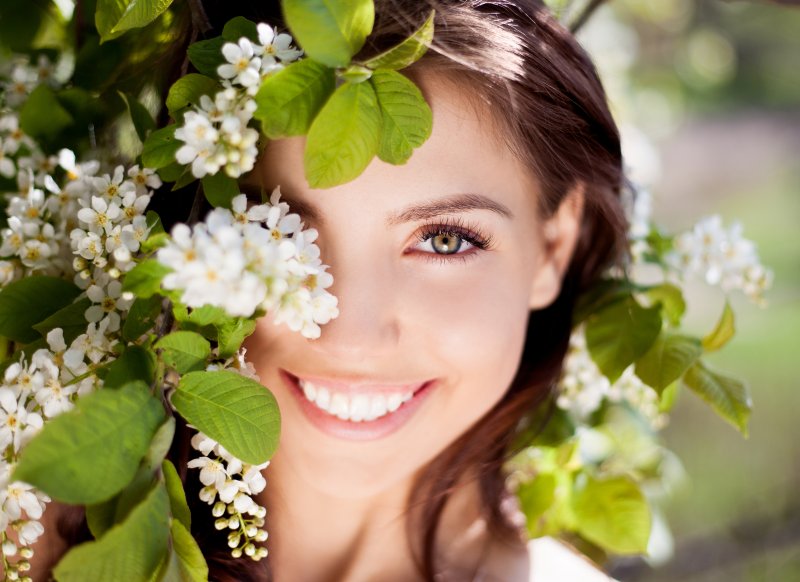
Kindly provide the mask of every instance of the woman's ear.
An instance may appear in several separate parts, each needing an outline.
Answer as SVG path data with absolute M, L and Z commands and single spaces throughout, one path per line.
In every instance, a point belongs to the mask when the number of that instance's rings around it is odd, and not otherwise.
M 534 273 L 529 304 L 531 309 L 541 309 L 551 304 L 559 294 L 563 277 L 569 264 L 580 233 L 585 202 L 585 188 L 583 183 L 577 183 L 564 198 L 555 213 L 544 222 L 542 240 L 543 244 L 542 253 L 537 271 Z

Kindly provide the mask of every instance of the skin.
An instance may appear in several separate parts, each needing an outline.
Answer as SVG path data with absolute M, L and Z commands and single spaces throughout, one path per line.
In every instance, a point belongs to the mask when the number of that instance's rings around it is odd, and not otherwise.
M 433 111 L 433 134 L 405 165 L 394 166 L 375 159 L 357 179 L 331 189 L 315 190 L 305 181 L 302 162 L 305 137 L 270 142 L 254 174 L 266 192 L 279 185 L 291 208 L 297 202 L 314 207 L 316 217 L 304 216 L 305 224 L 318 230 L 322 257 L 335 279 L 330 291 L 339 298 L 340 317 L 323 326 L 321 338 L 312 341 L 263 317 L 245 347 L 262 381 L 276 396 L 282 413 L 281 445 L 265 475 L 269 483 L 262 500 L 268 507 L 269 550 L 278 580 L 357 581 L 417 580 L 406 538 L 405 505 L 415 474 L 503 398 L 518 368 L 530 309 L 548 305 L 557 295 L 577 237 L 582 209 L 581 189 L 571 192 L 554 215 L 544 221 L 537 209 L 541 191 L 535 178 L 500 142 L 488 109 L 456 86 L 424 73 L 417 81 Z M 412 418 L 396 432 L 375 441 L 351 442 L 324 434 L 307 420 L 290 389 L 278 375 L 281 368 L 295 375 L 407 384 L 436 378 L 438 384 Z M 467 482 L 450 504 L 442 524 L 442 551 L 445 559 L 469 569 L 478 565 L 501 580 L 527 579 L 527 557 L 523 548 L 507 548 L 481 530 L 476 488 Z M 463 244 L 458 255 L 437 255 L 431 241 L 419 242 L 418 234 L 426 223 L 440 224 L 457 220 L 493 239 L 485 251 Z M 487 209 L 456 210 L 425 220 L 391 221 L 407 208 L 441 201 L 459 193 L 478 193 L 508 209 L 510 217 Z
M 556 297 L 578 235 L 584 196 L 579 187 L 567 195 L 558 211 L 544 221 L 537 211 L 540 188 L 535 178 L 504 147 L 487 107 L 453 84 L 422 73 L 417 81 L 433 111 L 433 136 L 401 167 L 375 160 L 357 179 L 334 188 L 315 191 L 304 180 L 302 161 L 304 137 L 270 142 L 251 177 L 269 191 L 279 184 L 289 205 L 299 201 L 315 208 L 317 218 L 304 217 L 307 226 L 319 229 L 322 257 L 335 279 L 330 291 L 339 298 L 340 317 L 323 326 L 321 338 L 312 341 L 264 317 L 246 343 L 249 359 L 277 399 L 282 413 L 281 445 L 264 474 L 269 483 L 260 502 L 268 507 L 269 551 L 278 582 L 304 580 L 319 582 L 406 582 L 419 579 L 407 542 L 406 503 L 415 475 L 431 460 L 484 415 L 504 394 L 518 369 L 529 309 L 545 307 Z M 351 442 L 328 436 L 309 423 L 277 371 L 282 368 L 295 374 L 332 378 L 353 377 L 372 382 L 405 383 L 436 379 L 439 384 L 411 419 L 395 433 L 375 441 Z M 450 565 L 444 581 L 469 581 L 480 567 L 485 581 L 528 581 L 530 561 L 524 543 L 513 545 L 491 538 L 481 519 L 478 493 L 472 480 L 467 478 L 446 507 L 438 534 L 442 561 Z M 420 242 L 418 234 L 425 223 L 438 224 L 456 219 L 492 238 L 489 250 L 461 247 L 462 255 L 443 257 L 435 253 L 431 241 Z M 510 217 L 485 209 L 454 211 L 424 220 L 386 222 L 408 208 L 446 199 L 457 193 L 480 193 L 509 210 Z M 53 502 L 43 516 L 44 534 L 35 545 L 30 576 L 39 580 L 68 548 L 54 527 L 65 507 Z

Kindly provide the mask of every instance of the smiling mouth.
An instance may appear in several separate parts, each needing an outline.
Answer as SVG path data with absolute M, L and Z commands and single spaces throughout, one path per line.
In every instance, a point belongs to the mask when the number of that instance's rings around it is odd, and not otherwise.
M 352 386 L 347 383 L 305 379 L 286 373 L 299 392 L 317 409 L 332 417 L 356 423 L 371 422 L 385 417 L 402 408 L 404 404 L 414 398 L 414 395 L 430 384 L 430 381 L 413 384 L 397 384 L 394 388 L 390 386 L 368 386 L 360 385 L 357 392 L 352 391 Z
M 396 411 L 406 402 L 412 399 L 415 391 L 411 390 L 390 392 L 361 393 L 354 395 L 349 395 L 316 385 L 310 381 L 297 378 L 297 382 L 307 400 L 319 409 L 342 420 L 348 420 L 352 422 L 367 422 L 376 420 Z

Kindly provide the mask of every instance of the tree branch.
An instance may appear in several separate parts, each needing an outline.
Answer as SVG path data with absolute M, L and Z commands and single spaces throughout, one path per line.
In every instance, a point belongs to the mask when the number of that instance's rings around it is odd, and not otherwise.
M 594 12 L 604 4 L 605 4 L 607 0 L 591 0 L 577 17 L 570 23 L 569 28 L 572 33 L 575 34 L 583 27 L 590 18 Z

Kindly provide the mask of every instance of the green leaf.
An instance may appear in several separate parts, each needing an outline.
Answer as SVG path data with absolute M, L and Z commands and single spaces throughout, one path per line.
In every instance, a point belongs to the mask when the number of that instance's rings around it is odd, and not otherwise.
M 205 75 L 195 73 L 191 73 L 182 77 L 171 86 L 167 96 L 166 103 L 169 113 L 172 118 L 177 119 L 179 112 L 191 105 L 199 105 L 201 96 L 213 96 L 221 87 L 218 81 Z
M 701 356 L 703 351 L 699 340 L 692 337 L 666 332 L 662 332 L 647 352 L 636 361 L 635 373 L 644 383 L 653 388 L 660 394 L 670 385 L 683 375 L 686 370 Z
M 188 323 L 202 327 L 223 322 L 229 318 L 224 310 L 219 307 L 209 305 L 205 305 L 198 308 L 192 308 L 190 312 L 184 305 L 175 304 L 173 311 L 176 321 L 183 323 Z
M 168 549 L 169 529 L 168 499 L 164 484 L 158 483 L 141 503 L 136 506 L 124 522 L 112 528 L 99 540 L 82 544 L 74 548 L 59 562 L 54 571 L 55 579 L 59 582 L 119 581 L 134 582 L 147 582 L 158 567 Z
M 163 337 L 155 344 L 154 348 L 163 350 L 162 357 L 168 366 L 175 370 L 180 374 L 204 369 L 211 352 L 210 343 L 200 335 L 191 331 L 175 331 Z
M 86 515 L 89 528 L 95 538 L 101 537 L 105 532 L 116 524 L 124 521 L 132 509 L 144 499 L 153 485 L 156 470 L 160 467 L 172 443 L 176 425 L 174 417 L 168 416 L 165 421 L 156 431 L 133 479 L 121 492 L 106 502 L 87 506 Z
M 411 156 L 414 148 L 419 147 L 430 137 L 432 129 L 432 112 L 416 85 L 400 73 L 390 70 L 376 70 L 370 81 L 374 87 L 382 115 L 383 122 L 381 132 L 381 139 L 378 155 L 385 162 L 395 164 L 404 164 Z
M 223 323 L 218 325 L 218 346 L 220 358 L 227 358 L 232 356 L 238 352 L 245 338 L 253 333 L 257 324 L 253 319 L 239 318 L 233 319 L 229 319 Z
M 84 314 L 86 310 L 90 307 L 92 303 L 88 298 L 84 297 L 66 306 L 32 327 L 37 331 L 45 338 L 48 332 L 56 328 L 62 328 L 65 342 L 69 345 L 73 340 L 86 331 L 88 324 Z
M 326 188 L 347 182 L 355 178 L 367 167 L 379 148 L 382 119 L 374 88 L 368 83 L 352 84 L 346 82 L 337 88 L 314 120 L 309 130 L 304 157 L 305 172 L 309 185 L 314 188 Z
M 673 284 L 665 283 L 648 289 L 645 294 L 653 304 L 660 303 L 666 318 L 672 326 L 679 326 L 686 309 L 686 304 L 681 289 Z
M 148 298 L 159 293 L 161 282 L 164 276 L 172 270 L 155 259 L 147 259 L 137 265 L 125 275 L 122 287 L 123 291 L 132 293 L 139 298 Z
M 238 183 L 235 179 L 228 176 L 222 172 L 212 175 L 207 175 L 202 180 L 203 191 L 207 200 L 212 206 L 217 207 L 230 208 L 232 200 L 241 193 Z
M 602 279 L 589 287 L 584 293 L 579 296 L 573 315 L 573 326 L 576 326 L 586 320 L 589 316 L 594 314 L 605 307 L 622 300 L 629 298 L 634 287 L 630 281 L 623 279 Z
M 42 490 L 56 500 L 73 504 L 94 504 L 110 498 L 122 489 L 133 478 L 140 461 L 147 451 L 153 435 L 165 416 L 161 403 L 153 397 L 143 383 L 131 383 L 118 390 L 101 390 L 79 399 L 74 409 L 50 420 L 25 448 L 13 474 L 13 479 L 27 482 Z
M 27 343 L 35 340 L 41 336 L 33 327 L 72 303 L 81 292 L 77 286 L 62 279 L 45 276 L 29 276 L 11 283 L 0 291 L 0 335 L 20 343 Z
M 260 383 L 231 371 L 222 370 L 210 372 L 192 372 L 182 377 L 172 398 L 172 405 L 187 421 L 221 444 L 232 454 L 247 463 L 261 464 L 271 457 L 278 445 L 280 430 L 280 417 L 277 403 L 273 395 Z
M 96 0 L 95 25 L 100 36 L 101 44 L 107 41 L 115 38 L 121 35 L 124 31 L 112 32 L 113 29 L 121 19 L 131 0 Z
M 0 46 L 4 46 L 18 52 L 29 50 L 44 21 L 52 18 L 47 9 L 51 7 L 46 3 L 31 2 L 31 0 L 1 0 L 0 5 Z
M 175 131 L 177 127 L 174 123 L 163 128 L 151 132 L 148 136 L 143 145 L 142 158 L 142 163 L 145 167 L 157 170 L 170 165 L 176 161 L 175 154 L 183 143 L 175 139 Z
M 173 547 L 173 556 L 177 557 L 178 569 L 178 579 L 182 582 L 204 582 L 208 580 L 208 567 L 204 557 L 197 543 L 188 530 L 180 521 L 174 520 L 171 528 Z
M 343 67 L 350 63 L 350 58 L 360 50 L 373 27 L 375 14 L 373 0 L 349 0 L 345 2 L 331 2 L 327 0 L 283 0 L 282 5 L 284 18 L 295 40 L 308 56 L 331 67 Z
M 517 492 L 521 509 L 526 518 L 528 532 L 533 537 L 542 534 L 543 526 L 541 516 L 554 504 L 557 481 L 553 474 L 540 473 L 532 480 L 521 485 Z
M 159 169 L 158 174 L 162 181 L 172 183 L 179 179 L 185 172 L 189 171 L 189 167 L 180 164 L 176 161 L 174 161 L 166 166 Z
M 45 84 L 40 84 L 30 94 L 20 110 L 20 127 L 27 134 L 35 139 L 43 138 L 51 139 L 73 124 L 73 119 L 67 110 L 61 105 L 52 89 Z
M 222 33 L 222 39 L 228 42 L 237 43 L 243 36 L 254 42 L 258 42 L 258 37 L 257 24 L 241 16 L 236 16 L 230 20 L 224 25 Z
M 183 173 L 173 185 L 171 191 L 176 191 L 181 189 L 196 181 L 197 179 L 192 173 L 190 169 L 192 165 L 188 165 Z
M 217 77 L 217 68 L 226 61 L 222 52 L 222 47 L 226 41 L 221 37 L 217 37 L 207 40 L 199 41 L 192 44 L 188 47 L 188 52 L 189 60 L 200 73 L 212 77 Z
M 395 70 L 405 68 L 420 59 L 427 50 L 432 41 L 434 33 L 434 21 L 435 11 L 432 10 L 425 22 L 409 37 L 397 45 L 363 63 L 366 66 L 372 69 L 391 69 Z
M 303 59 L 294 62 L 277 72 L 268 76 L 263 82 L 255 98 L 257 105 L 254 117 L 262 123 L 262 132 L 271 139 L 306 134 L 319 111 L 334 91 L 335 81 L 334 69 L 310 59 Z
M 734 313 L 728 301 L 726 301 L 722 314 L 716 325 L 714 330 L 702 339 L 702 347 L 707 352 L 711 352 L 719 350 L 728 343 L 735 333 L 735 322 Z
M 126 315 L 124 323 L 122 327 L 122 336 L 125 341 L 133 342 L 153 328 L 155 321 L 161 310 L 162 302 L 161 296 L 155 295 L 147 298 L 137 298 Z
M 611 303 L 589 317 L 586 322 L 585 332 L 588 349 L 592 358 L 602 372 L 613 384 L 627 367 L 643 355 L 653 344 L 661 330 L 662 320 L 659 306 L 644 309 L 633 297 L 628 296 L 625 300 Z
M 121 387 L 132 381 L 138 380 L 147 385 L 152 384 L 155 378 L 156 366 L 156 358 L 151 350 L 135 345 L 129 345 L 121 355 L 108 366 L 106 375 L 103 379 L 105 388 L 116 388 Z
M 149 132 L 155 129 L 156 125 L 155 121 L 145 106 L 134 97 L 129 95 L 119 90 L 118 93 L 125 103 L 138 137 L 144 143 Z
M 651 529 L 651 515 L 646 499 L 638 486 L 627 478 L 621 477 L 599 480 L 583 474 L 576 482 L 571 500 L 572 508 L 575 514 L 578 533 L 591 542 L 617 554 L 641 554 L 646 552 Z
M 752 408 L 752 402 L 747 385 L 739 380 L 724 376 L 705 367 L 702 361 L 698 361 L 683 375 L 683 382 L 708 403 L 724 419 L 733 425 L 746 437 L 748 433 L 747 425 Z
M 164 460 L 162 464 L 162 470 L 170 502 L 171 513 L 174 519 L 179 522 L 189 531 L 191 527 L 191 513 L 186 500 L 185 494 L 181 480 L 174 465 L 168 460 Z
M 149 24 L 164 12 L 171 5 L 173 0 L 130 0 L 125 11 L 111 31 L 113 33 L 117 33 L 136 28 L 140 28 Z M 104 0 L 99 0 L 99 4 Z

